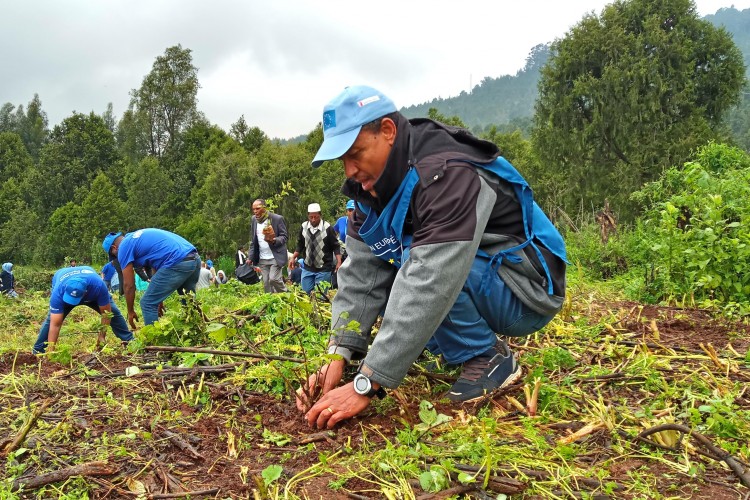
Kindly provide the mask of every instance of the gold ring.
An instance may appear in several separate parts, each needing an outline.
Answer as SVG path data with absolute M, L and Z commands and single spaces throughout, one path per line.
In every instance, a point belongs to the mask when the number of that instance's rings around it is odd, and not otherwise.
M 331 407 L 328 407 L 327 410 L 332 414 L 334 413 Z

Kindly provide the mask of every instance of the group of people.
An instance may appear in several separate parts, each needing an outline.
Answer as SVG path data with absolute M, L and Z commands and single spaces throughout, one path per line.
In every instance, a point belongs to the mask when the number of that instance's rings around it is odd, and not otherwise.
M 301 272 L 300 283 L 307 293 L 336 273 L 339 291 L 333 299 L 331 332 L 327 353 L 337 356 L 312 376 L 297 394 L 297 405 L 310 425 L 329 428 L 362 412 L 374 397 L 400 385 L 413 362 L 427 349 L 446 364 L 463 366 L 459 377 L 446 394 L 451 401 L 471 401 L 515 382 L 522 374 L 515 355 L 501 336 L 524 337 L 544 327 L 562 309 L 565 293 L 566 250 L 561 235 L 533 199 L 529 185 L 491 142 L 478 139 L 465 130 L 430 120 L 405 118 L 386 95 L 366 85 L 346 88 L 324 107 L 322 119 L 324 140 L 311 163 L 314 168 L 329 160 L 341 159 L 346 177 L 342 190 L 349 199 L 346 216 L 332 225 L 322 218 L 320 204 L 309 204 L 307 220 L 299 227 L 295 252 L 287 253 L 289 235 L 284 217 L 269 211 L 263 199 L 253 201 L 249 255 L 238 249 L 236 266 L 251 265 L 259 268 L 266 293 L 285 292 L 283 268 Z M 173 292 L 194 291 L 204 271 L 196 248 L 180 236 L 152 227 L 125 234 L 109 233 L 102 246 L 120 270 L 130 329 L 135 329 L 135 269 L 151 269 L 150 283 L 140 302 L 145 325 L 155 322 L 163 311 L 163 300 Z M 91 268 L 77 267 L 57 271 L 53 284 L 50 312 L 34 349 L 39 352 L 55 343 L 61 322 L 72 307 L 82 303 L 98 311 L 124 343 L 133 336 L 124 318 L 109 297 L 106 284 Z M 347 363 L 359 363 L 354 379 L 342 384 Z M 370 335 L 378 317 L 383 318 L 375 338 Z
M 307 219 L 300 227 L 294 252 L 290 253 L 287 248 L 289 237 L 285 219 L 282 215 L 268 211 L 265 199 L 256 199 L 252 206 L 253 215 L 251 219 L 251 249 L 248 256 L 239 248 L 235 262 L 237 267 L 245 265 L 245 258 L 261 272 L 265 292 L 270 293 L 286 292 L 287 288 L 283 275 L 284 268 L 288 266 L 288 274 L 290 281 L 300 284 L 305 293 L 311 293 L 317 285 L 323 282 L 332 282 L 343 261 L 342 254 L 342 243 L 346 237 L 346 221 L 339 220 L 333 226 L 322 218 L 322 210 L 319 203 L 309 203 Z M 350 200 L 347 205 L 353 207 L 354 201 Z
M 211 259 L 209 259 L 202 263 L 199 278 L 196 287 L 196 291 L 213 286 L 211 285 L 218 286 L 228 283 L 228 278 L 226 274 L 223 270 L 216 270 Z

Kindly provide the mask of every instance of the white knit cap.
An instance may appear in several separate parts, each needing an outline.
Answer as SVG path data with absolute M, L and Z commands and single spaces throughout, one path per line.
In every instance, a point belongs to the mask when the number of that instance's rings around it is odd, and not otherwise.
M 312 203 L 308 205 L 308 213 L 310 213 L 321 212 L 321 208 L 319 204 L 317 203 Z

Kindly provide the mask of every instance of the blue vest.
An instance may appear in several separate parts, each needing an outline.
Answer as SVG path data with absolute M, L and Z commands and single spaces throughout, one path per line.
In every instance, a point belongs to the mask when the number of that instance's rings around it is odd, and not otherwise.
M 483 279 L 481 289 L 483 293 L 488 294 L 491 276 L 496 273 L 505 258 L 512 263 L 520 263 L 523 259 L 515 253 L 530 245 L 534 250 L 546 274 L 548 285 L 548 294 L 553 295 L 553 284 L 548 265 L 537 245 L 537 241 L 563 261 L 567 261 L 564 241 L 561 235 L 534 200 L 529 185 L 517 170 L 504 158 L 499 157 L 489 164 L 470 163 L 476 167 L 489 171 L 511 184 L 521 208 L 526 239 L 523 243 L 491 255 L 479 249 L 477 255 L 488 260 L 487 271 Z M 366 218 L 359 231 L 359 235 L 377 257 L 399 268 L 408 260 L 413 236 L 403 234 L 404 223 L 410 206 L 411 196 L 419 179 L 415 166 L 410 166 L 407 174 L 394 195 L 379 216 L 368 207 L 358 203 L 360 210 L 366 214 Z

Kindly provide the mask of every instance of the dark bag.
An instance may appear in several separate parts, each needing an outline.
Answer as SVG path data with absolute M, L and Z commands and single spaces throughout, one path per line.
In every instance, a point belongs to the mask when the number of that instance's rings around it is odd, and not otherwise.
M 255 270 L 254 266 L 250 263 L 246 261 L 246 262 L 239 266 L 235 270 L 235 275 L 237 279 L 243 283 L 251 285 L 255 284 L 260 282 L 260 278 Z

